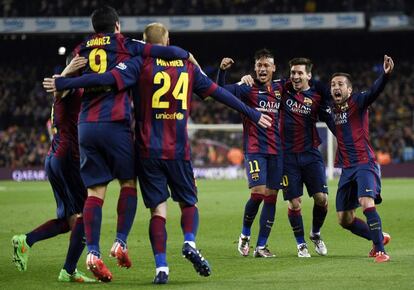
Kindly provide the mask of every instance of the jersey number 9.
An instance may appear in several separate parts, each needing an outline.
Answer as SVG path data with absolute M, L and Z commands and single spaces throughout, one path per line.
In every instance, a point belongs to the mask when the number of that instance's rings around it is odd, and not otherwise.
M 99 48 L 95 48 L 90 52 L 89 57 L 89 65 L 91 70 L 97 73 L 102 73 L 106 72 L 107 68 L 107 54 L 105 50 Z

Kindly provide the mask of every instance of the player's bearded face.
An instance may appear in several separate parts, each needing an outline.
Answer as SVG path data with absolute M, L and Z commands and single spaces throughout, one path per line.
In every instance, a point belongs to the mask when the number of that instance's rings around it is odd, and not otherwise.
M 272 58 L 267 58 L 263 57 L 258 60 L 256 60 L 255 65 L 256 78 L 261 83 L 268 83 L 271 81 L 276 68 L 274 63 L 274 59 Z
M 331 94 L 335 103 L 337 104 L 341 104 L 345 102 L 349 97 L 352 92 L 352 88 L 349 84 L 346 77 L 342 76 L 337 76 L 331 79 Z
M 292 66 L 291 67 L 290 74 L 290 78 L 294 89 L 297 91 L 307 90 L 309 87 L 309 81 L 311 78 L 311 74 L 310 72 L 306 72 L 306 66 L 304 65 L 294 65 Z

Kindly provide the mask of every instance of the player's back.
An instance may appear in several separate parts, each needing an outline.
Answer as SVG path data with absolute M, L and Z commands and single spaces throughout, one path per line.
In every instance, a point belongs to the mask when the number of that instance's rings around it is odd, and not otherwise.
M 74 158 L 78 159 L 79 155 L 78 134 L 77 125 L 80 108 L 81 98 L 83 92 L 82 88 L 77 90 L 73 90 L 64 98 L 55 99 L 52 107 L 51 118 L 53 137 L 51 147 L 48 154 L 52 154 L 58 157 L 62 157 L 68 153 L 70 153 Z
M 161 59 L 145 58 L 138 83 L 138 91 L 134 96 L 134 103 L 136 116 L 136 125 L 137 141 L 139 148 L 139 155 L 146 158 L 177 159 L 183 159 L 188 160 L 190 157 L 190 146 L 187 133 L 187 122 L 190 115 L 190 108 L 193 91 L 193 85 L 194 65 L 187 61 L 179 60 L 166 61 Z
M 136 124 L 136 137 L 138 145 L 138 154 L 144 158 L 179 159 L 190 160 L 190 143 L 188 139 L 187 122 L 190 115 L 190 109 L 193 92 L 202 97 L 207 97 L 216 90 L 218 86 L 213 82 L 196 66 L 191 63 L 187 60 L 178 60 L 166 61 L 161 59 L 147 58 L 143 63 L 138 83 L 138 87 L 137 91 L 134 95 L 134 100 Z
M 137 42 L 130 39 L 119 33 L 102 33 L 89 36 L 79 45 L 75 48 L 74 52 L 88 59 L 88 66 L 84 69 L 83 74 L 96 73 L 103 73 L 112 69 L 120 62 L 127 60 L 133 55 L 137 54 L 137 47 L 143 47 L 144 43 L 139 46 Z M 109 86 L 102 86 L 100 87 L 86 89 L 83 97 L 79 122 L 96 122 L 131 121 L 131 116 L 130 97 L 126 91 L 120 92 Z

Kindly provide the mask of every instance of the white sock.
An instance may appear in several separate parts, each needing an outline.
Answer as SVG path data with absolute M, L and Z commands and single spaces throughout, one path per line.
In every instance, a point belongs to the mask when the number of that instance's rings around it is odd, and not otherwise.
M 186 243 L 188 243 L 191 247 L 196 248 L 196 245 L 194 241 L 184 241 L 184 245 Z
M 245 236 L 245 235 L 241 233 L 240 237 L 244 239 L 245 238 L 251 239 L 250 238 L 250 236 Z
M 168 276 L 169 274 L 169 267 L 159 267 L 157 268 L 156 269 L 156 274 L 157 276 L 159 272 L 165 272 Z
M 316 233 L 313 233 L 311 230 L 310 235 L 312 237 L 313 237 L 317 235 L 320 236 L 320 231 Z

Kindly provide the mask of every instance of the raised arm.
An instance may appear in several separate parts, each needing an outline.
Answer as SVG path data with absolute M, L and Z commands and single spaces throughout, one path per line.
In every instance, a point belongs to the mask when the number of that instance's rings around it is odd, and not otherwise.
M 238 91 L 239 85 L 237 84 L 230 84 L 226 85 L 226 71 L 231 68 L 231 67 L 234 63 L 234 60 L 230 58 L 226 57 L 227 58 L 223 58 L 220 64 L 220 65 L 217 76 L 217 84 L 225 89 L 234 95 L 238 98 L 240 98 L 239 92 Z
M 370 88 L 366 91 L 364 91 L 356 95 L 356 100 L 361 107 L 366 108 L 374 102 L 379 95 L 383 90 L 388 81 L 389 77 L 392 72 L 394 67 L 394 63 L 391 57 L 384 55 L 383 70 L 381 74 Z

